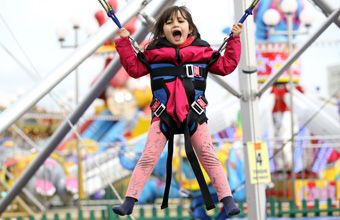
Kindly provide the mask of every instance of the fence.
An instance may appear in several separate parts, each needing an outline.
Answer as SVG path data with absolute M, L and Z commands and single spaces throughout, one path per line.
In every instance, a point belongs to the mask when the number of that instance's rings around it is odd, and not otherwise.
M 105 220 L 128 219 L 133 219 L 130 217 L 121 217 L 114 214 L 111 210 L 111 205 L 106 206 L 86 207 L 82 207 L 82 209 L 78 210 L 74 208 L 70 209 L 51 210 L 46 213 L 33 216 L 19 216 L 14 214 L 10 215 L 5 212 L 0 220 Z M 304 217 L 333 216 L 340 216 L 340 200 L 335 206 L 333 201 L 329 199 L 326 207 L 321 207 L 319 199 L 314 201 L 314 204 L 311 208 L 304 199 L 301 203 L 301 208 L 297 206 L 293 201 L 287 202 L 277 201 L 274 199 L 270 199 L 267 203 L 267 217 L 288 217 L 292 218 L 297 217 Z M 154 220 L 156 219 L 161 220 L 180 219 L 187 220 L 192 219 L 190 212 L 190 208 L 187 206 L 174 205 L 165 210 L 161 210 L 159 205 L 145 205 L 137 206 L 134 212 L 134 218 L 141 220 Z M 237 216 L 241 218 L 247 216 L 247 207 L 245 203 L 239 203 L 239 206 L 242 212 Z M 213 211 L 209 211 L 210 216 L 213 218 L 220 212 L 219 208 L 215 208 Z

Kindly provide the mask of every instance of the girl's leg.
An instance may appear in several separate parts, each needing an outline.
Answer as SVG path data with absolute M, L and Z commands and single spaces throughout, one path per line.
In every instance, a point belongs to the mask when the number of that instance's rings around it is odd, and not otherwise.
M 160 129 L 160 121 L 156 121 L 151 124 L 147 139 L 146 144 L 141 157 L 137 163 L 132 174 L 128 187 L 127 191 L 126 196 L 134 198 L 138 200 L 141 192 L 145 184 L 159 159 L 167 141 L 166 137 L 163 134 Z
M 213 147 L 211 136 L 206 123 L 202 123 L 204 124 L 198 125 L 196 132 L 192 136 L 192 143 L 199 160 L 207 173 L 208 174 L 215 189 L 219 200 L 223 203 L 227 216 L 237 215 L 240 211 L 236 206 L 233 200 L 232 195 L 230 188 L 225 171 L 222 166 L 221 162 L 218 160 L 214 146 Z
M 231 196 L 232 195 L 229 184 L 227 178 L 226 173 L 216 155 L 215 147 L 213 146 L 211 136 L 206 123 L 199 124 L 196 132 L 192 136 L 192 144 L 194 148 L 200 162 L 209 176 L 218 196 L 219 202 L 223 198 L 227 196 Z
M 131 214 L 133 210 L 134 204 L 138 199 L 143 188 L 159 158 L 162 152 L 167 141 L 166 137 L 163 134 L 160 130 L 159 121 L 157 121 L 152 123 L 149 131 L 146 144 L 141 157 L 137 163 L 132 174 L 127 190 L 125 199 L 123 203 L 119 206 L 113 207 L 113 211 L 117 214 L 122 216 Z

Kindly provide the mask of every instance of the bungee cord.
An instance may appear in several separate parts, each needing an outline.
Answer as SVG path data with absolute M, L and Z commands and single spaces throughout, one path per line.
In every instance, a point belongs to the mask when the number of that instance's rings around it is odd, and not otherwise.
M 109 17 L 110 17 L 117 26 L 119 29 L 123 27 L 122 26 L 118 18 L 116 17 L 115 12 L 113 8 L 107 1 L 103 0 L 98 0 L 99 2 L 102 6 L 106 12 L 108 16 Z
M 101 4 L 107 15 L 107 16 L 111 18 L 112 20 L 120 30 L 122 28 L 124 27 L 121 25 L 121 23 L 116 15 L 114 10 L 110 3 L 105 0 L 98 0 L 100 4 Z M 135 41 L 130 35 L 129 37 L 130 41 L 131 41 L 134 48 L 138 53 L 142 51 L 141 50 L 139 46 L 138 42 Z M 142 6 L 141 9 L 145 7 L 151 0 L 145 0 L 142 2 Z
M 209 66 L 216 61 L 219 57 L 221 53 L 225 48 L 226 45 L 229 40 L 233 35 L 231 31 L 228 36 L 224 38 L 224 40 L 218 49 L 218 50 L 213 53 L 209 62 L 208 65 Z M 248 16 L 253 14 L 253 10 L 259 2 L 261 0 L 254 0 L 251 4 L 245 11 L 243 15 L 240 19 L 238 23 L 239 23 L 243 24 L 246 19 Z
M 254 0 L 251 4 L 245 11 L 245 12 L 241 18 L 240 19 L 238 23 L 239 23 L 243 24 L 245 20 L 246 20 L 248 16 L 253 14 L 253 10 L 259 2 L 261 0 Z M 219 47 L 218 52 L 221 53 L 225 47 L 228 41 L 233 34 L 232 33 L 231 31 L 229 34 L 224 40 L 221 46 Z

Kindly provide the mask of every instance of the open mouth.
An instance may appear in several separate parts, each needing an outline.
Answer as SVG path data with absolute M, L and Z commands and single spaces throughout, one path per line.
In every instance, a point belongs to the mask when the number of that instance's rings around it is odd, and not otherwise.
M 182 34 L 181 31 L 177 30 L 174 30 L 176 31 L 172 31 L 174 32 L 172 33 L 175 40 L 180 40 Z

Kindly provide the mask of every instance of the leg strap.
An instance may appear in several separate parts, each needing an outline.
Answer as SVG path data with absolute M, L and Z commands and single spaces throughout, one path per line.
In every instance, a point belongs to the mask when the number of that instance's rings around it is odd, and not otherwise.
M 191 141 L 190 131 L 189 130 L 187 121 L 186 120 L 186 125 L 184 129 L 185 143 L 185 148 L 186 154 L 194 173 L 198 182 L 206 207 L 207 211 L 208 210 L 215 208 L 215 206 L 213 202 L 209 191 L 200 166 L 192 146 Z
M 168 200 L 171 183 L 172 171 L 172 167 L 173 149 L 173 144 L 174 134 L 170 134 L 172 135 L 169 135 L 168 146 L 168 152 L 166 168 L 166 183 L 162 202 L 161 209 L 167 208 L 168 206 Z
M 197 158 L 192 146 L 191 141 L 191 135 L 188 120 L 193 120 L 190 112 L 187 118 L 183 123 L 184 125 L 183 131 L 185 140 L 185 148 L 186 154 L 200 187 L 201 192 L 207 209 L 208 210 L 215 208 L 212 198 L 209 191 Z M 164 116 L 163 115 L 161 125 L 161 130 L 168 139 L 168 153 L 166 169 L 166 182 L 161 209 L 168 208 L 168 202 L 169 192 L 171 184 L 172 170 L 173 146 L 174 132 L 175 128 L 175 124 L 170 120 L 165 120 L 169 118 Z M 164 127 L 168 127 L 165 130 Z M 167 114 L 162 114 L 165 115 Z

